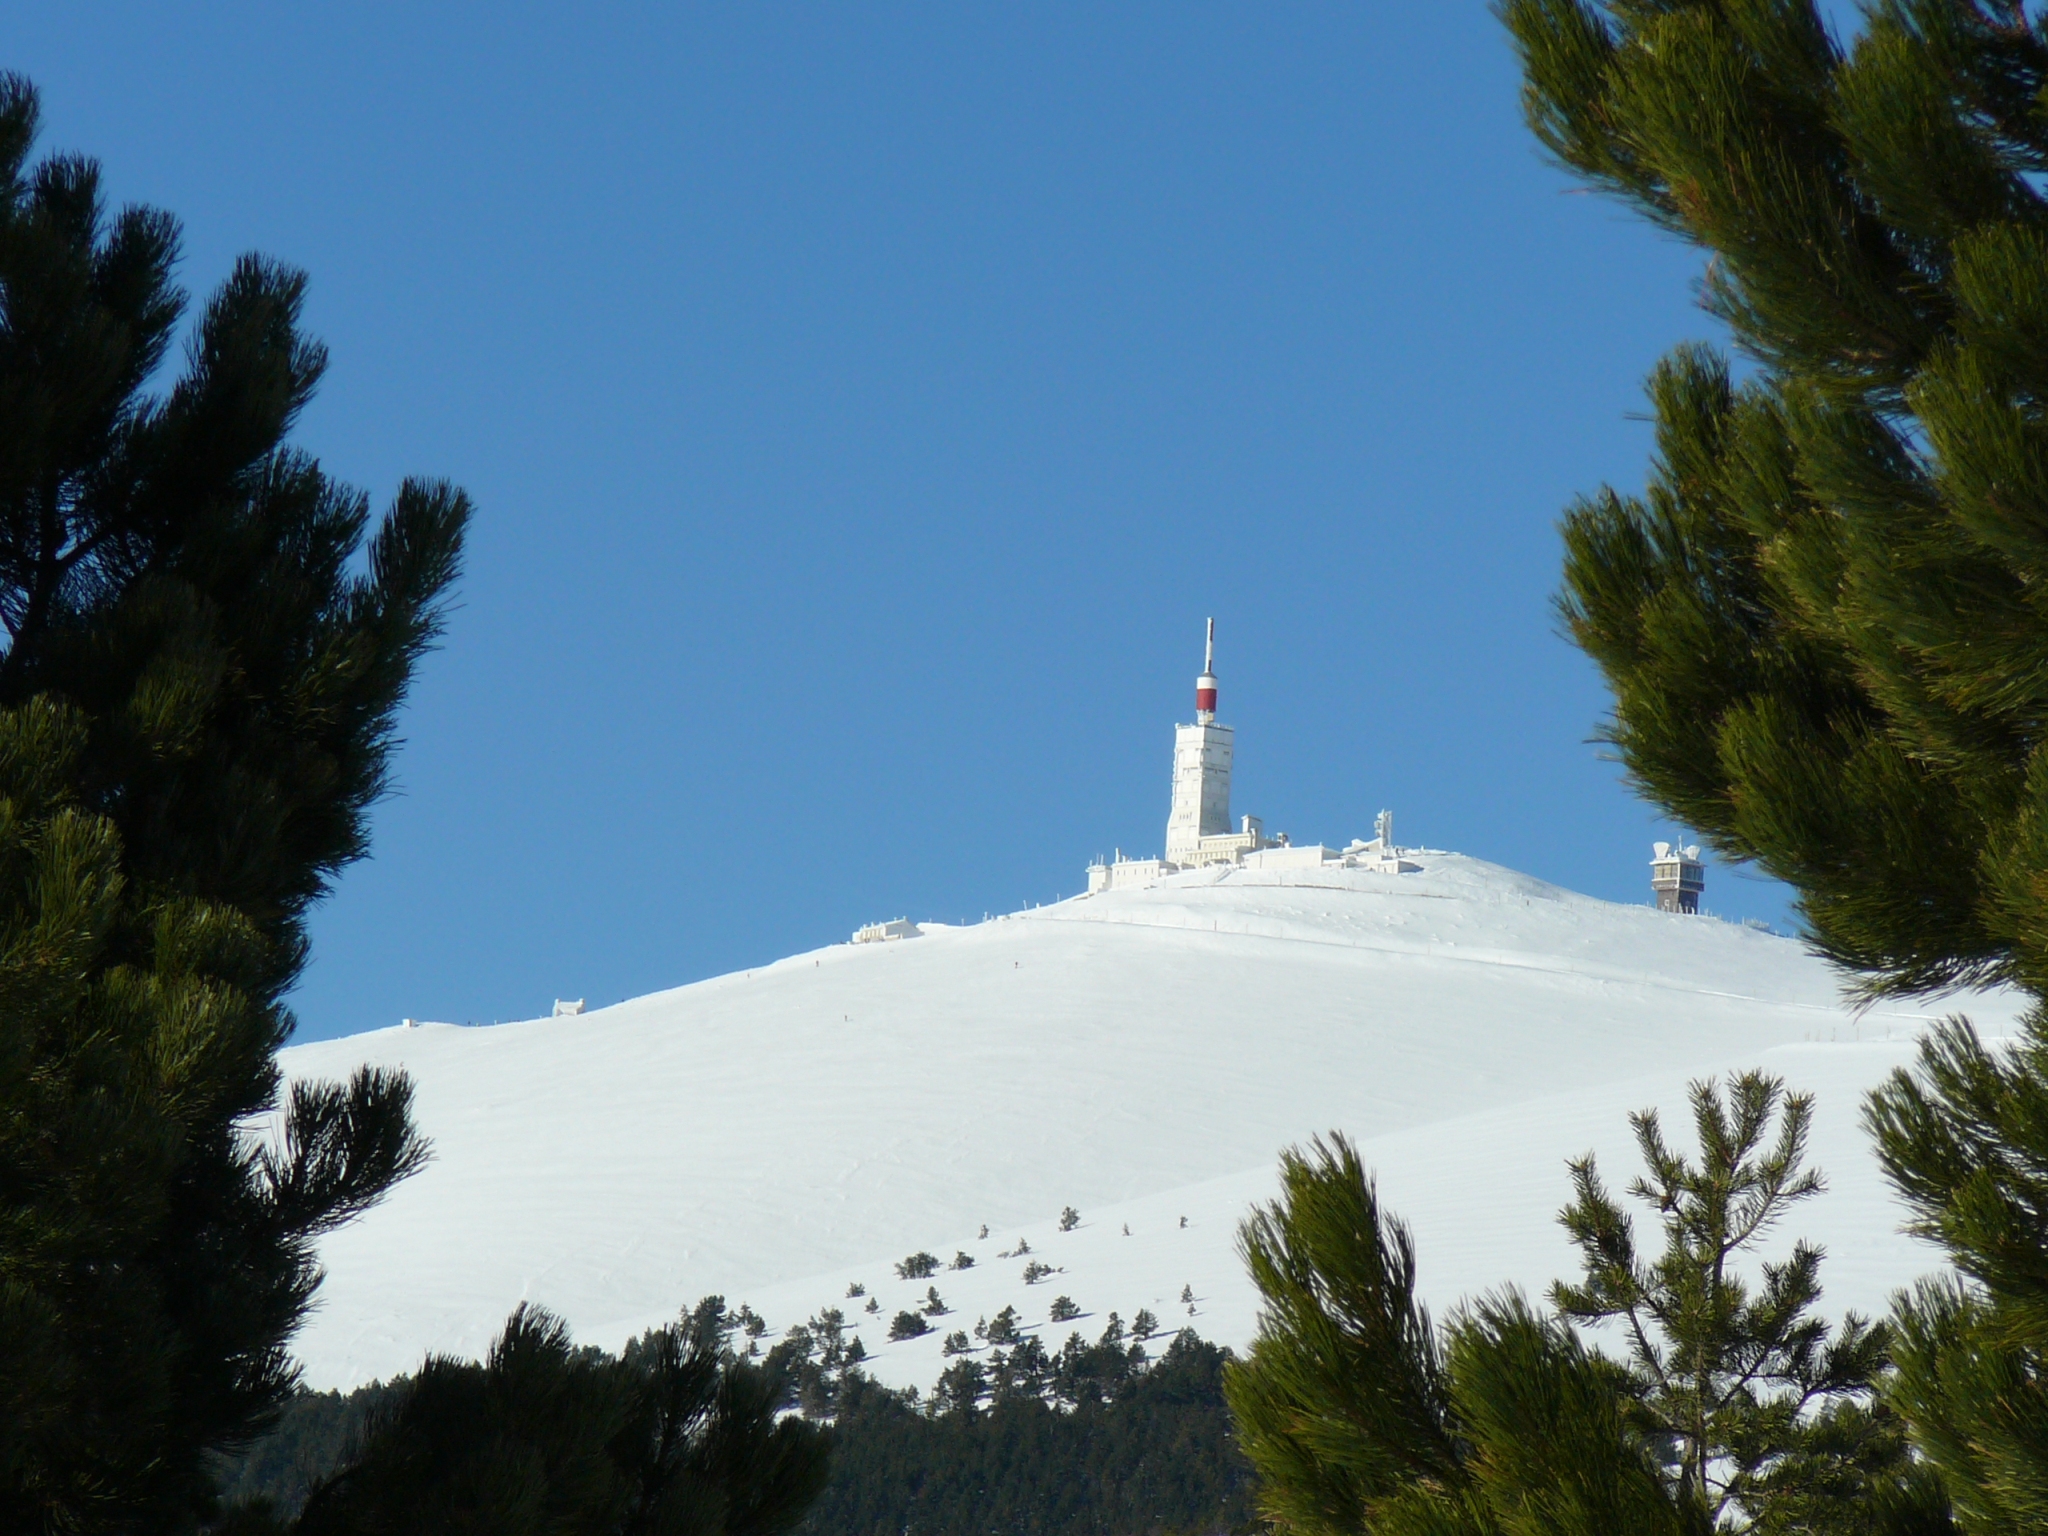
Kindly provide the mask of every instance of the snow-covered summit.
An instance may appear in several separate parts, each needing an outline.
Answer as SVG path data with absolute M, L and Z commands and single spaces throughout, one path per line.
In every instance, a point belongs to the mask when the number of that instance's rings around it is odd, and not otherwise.
M 1592 1146 L 1623 1160 L 1627 1111 L 1659 1102 L 1680 1119 L 1686 1078 L 1762 1064 L 1822 1093 L 1816 1152 L 1834 1183 L 1807 1226 L 1836 1252 L 1830 1295 L 1869 1308 L 1928 1262 L 1905 1241 L 1854 1125 L 1857 1095 L 1903 1059 L 1933 1008 L 1886 1007 L 1852 1018 L 1829 971 L 1791 940 L 1736 925 L 1600 902 L 1455 853 L 1413 853 L 1419 873 L 1212 866 L 960 928 L 924 923 L 920 938 L 830 948 L 586 1013 L 482 1029 L 428 1024 L 294 1047 L 282 1056 L 290 1076 L 340 1076 L 365 1061 L 409 1070 L 435 1162 L 367 1217 L 326 1239 L 320 1309 L 297 1344 L 313 1385 L 346 1385 L 412 1368 L 427 1349 L 479 1352 L 522 1298 L 551 1306 L 587 1341 L 611 1346 L 709 1291 L 751 1302 L 777 1330 L 843 1298 L 855 1282 L 884 1303 L 862 1337 L 883 1379 L 932 1380 L 940 1337 L 886 1345 L 880 1324 L 926 1282 L 898 1296 L 888 1261 L 919 1249 L 975 1256 L 976 1268 L 937 1277 L 946 1301 L 969 1322 L 1012 1301 L 1035 1322 L 1056 1290 L 1096 1315 L 1145 1306 L 1227 1343 L 1248 1335 L 1253 1307 L 1231 1247 L 1235 1219 L 1269 1188 L 1277 1151 L 1333 1127 L 1359 1139 L 1423 1244 L 1423 1279 L 1440 1301 L 1498 1280 L 1547 1281 L 1564 1262 L 1547 1220 L 1563 1199 L 1562 1159 Z M 1062 1273 L 1028 1290 L 1003 1253 L 1022 1235 Z M 2011 1020 L 2011 1002 L 1976 997 L 1969 1009 L 1996 1034 Z M 1086 1218 L 1069 1234 L 1053 1224 L 1067 1204 Z

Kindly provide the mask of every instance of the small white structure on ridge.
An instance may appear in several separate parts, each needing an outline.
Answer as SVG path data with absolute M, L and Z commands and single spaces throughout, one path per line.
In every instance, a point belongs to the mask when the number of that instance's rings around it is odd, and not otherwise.
M 852 942 L 858 944 L 900 940 L 922 936 L 921 929 L 907 918 L 899 919 L 865 925 L 853 933 Z
M 1245 814 L 1234 831 L 1231 824 L 1230 781 L 1234 756 L 1234 729 L 1217 721 L 1218 682 L 1214 670 L 1214 618 L 1207 622 L 1204 668 L 1196 681 L 1196 722 L 1176 725 L 1172 793 L 1163 859 L 1126 859 L 1119 849 L 1113 861 L 1093 863 L 1088 869 L 1089 893 L 1146 886 L 1181 870 L 1217 865 L 1257 869 L 1314 868 L 1332 863 L 1390 873 L 1415 872 L 1420 866 L 1402 860 L 1393 844 L 1391 812 L 1381 811 L 1373 843 L 1356 842 L 1340 852 L 1318 844 L 1295 847 L 1284 833 L 1269 839 L 1259 818 Z
M 1660 840 L 1654 844 L 1654 855 L 1651 862 L 1652 884 L 1657 910 L 1696 915 L 1704 885 L 1704 866 L 1699 857 L 1700 850 L 1697 846 L 1677 847 Z
M 584 1012 L 585 1000 L 581 998 L 573 1000 L 555 999 L 553 1010 L 553 1017 L 564 1017 L 579 1016 Z

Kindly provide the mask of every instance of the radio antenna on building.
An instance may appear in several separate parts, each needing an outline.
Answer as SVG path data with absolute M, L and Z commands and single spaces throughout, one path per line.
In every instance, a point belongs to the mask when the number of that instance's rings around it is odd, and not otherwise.
M 1214 621 L 1211 617 L 1207 622 L 1207 633 L 1204 668 L 1196 683 L 1197 722 L 1206 725 L 1214 721 L 1218 694 L 1218 687 L 1213 665 L 1214 651 Z

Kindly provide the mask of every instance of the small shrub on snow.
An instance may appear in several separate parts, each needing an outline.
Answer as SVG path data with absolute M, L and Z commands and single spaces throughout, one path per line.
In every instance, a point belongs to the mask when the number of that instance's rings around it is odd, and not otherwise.
M 889 1338 L 894 1341 L 917 1337 L 932 1331 L 924 1318 L 915 1312 L 900 1311 L 891 1322 L 888 1332 Z
M 1133 1338 L 1141 1342 L 1148 1340 L 1160 1330 L 1156 1316 L 1147 1309 L 1140 1309 L 1133 1318 L 1130 1329 Z
M 1070 1232 L 1079 1224 L 1080 1218 L 1075 1208 L 1068 1206 L 1063 1208 L 1058 1227 L 1061 1232 Z
M 1050 1309 L 1050 1317 L 1053 1322 L 1062 1322 L 1071 1320 L 1081 1315 L 1081 1309 L 1068 1297 L 1063 1295 L 1055 1298 Z
M 858 1282 L 854 1282 L 849 1285 L 846 1294 L 849 1299 L 859 1298 L 866 1295 L 866 1290 L 864 1284 Z
M 949 1310 L 945 1305 L 935 1287 L 928 1287 L 927 1298 L 922 1310 L 928 1316 L 938 1316 L 945 1315 Z
M 870 1297 L 867 1302 L 865 1309 L 869 1314 L 878 1314 L 880 1310 L 880 1305 L 879 1298 L 874 1297 Z
M 963 1251 L 957 1251 L 950 1267 L 956 1271 L 966 1270 L 974 1267 L 975 1261 L 973 1257 Z
M 1035 1284 L 1054 1273 L 1052 1266 L 1034 1260 L 1026 1264 L 1023 1273 L 1024 1282 L 1028 1285 Z
M 936 1272 L 939 1266 L 938 1258 L 928 1252 L 920 1252 L 907 1257 L 895 1266 L 897 1277 L 908 1280 L 928 1278 Z
M 947 1335 L 942 1345 L 942 1355 L 951 1356 L 969 1353 L 973 1347 L 966 1332 L 962 1330 L 957 1330 Z
M 1018 1317 L 1014 1306 L 1006 1305 L 986 1327 L 984 1336 L 992 1345 L 1008 1345 L 1016 1343 L 1020 1336 L 1018 1328 Z

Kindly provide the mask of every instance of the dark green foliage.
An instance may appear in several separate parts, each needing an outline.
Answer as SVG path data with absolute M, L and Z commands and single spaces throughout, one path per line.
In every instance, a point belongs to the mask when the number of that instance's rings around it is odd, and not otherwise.
M 794 1403 L 812 1419 L 828 1419 L 836 1410 L 837 1396 L 846 1377 L 865 1357 L 865 1348 L 858 1337 L 847 1337 L 844 1314 L 839 1308 L 825 1308 L 805 1324 L 793 1326 L 769 1354 L 767 1368 L 794 1385 Z
M 338 1471 L 366 1416 L 403 1390 L 403 1382 L 390 1385 L 375 1384 L 352 1393 L 298 1391 L 286 1402 L 272 1430 L 240 1455 L 221 1459 L 218 1486 L 222 1500 L 230 1507 L 259 1500 L 286 1516 L 296 1514 L 312 1487 Z
M 1871 1099 L 1867 1113 L 1887 1173 L 1913 1212 L 1912 1230 L 1943 1245 L 1964 1278 L 1924 1281 L 1898 1306 L 1897 1382 L 1890 1395 L 1911 1422 L 1916 1442 L 1944 1478 L 1964 1530 L 1994 1532 L 2048 1528 L 2048 1049 L 2039 1030 L 2005 1059 L 1987 1052 L 1966 1024 L 1953 1019 L 1922 1044 L 1918 1073 L 1899 1073 Z
M 1561 1318 L 1580 1325 L 1621 1323 L 1638 1429 L 1647 1432 L 1682 1505 L 1701 1505 L 1716 1524 L 1741 1515 L 1765 1530 L 1831 1528 L 1837 1508 L 1865 1495 L 1873 1474 L 1897 1468 L 1905 1457 L 1901 1427 L 1870 1400 L 1887 1363 L 1888 1330 L 1848 1313 L 1836 1337 L 1810 1310 L 1820 1298 L 1820 1251 L 1801 1239 L 1783 1261 L 1761 1265 L 1761 1285 L 1752 1291 L 1735 1266 L 1795 1204 L 1822 1189 L 1819 1173 L 1800 1170 L 1813 1109 L 1810 1095 L 1785 1095 L 1779 1081 L 1751 1072 L 1731 1081 L 1725 1099 L 1710 1082 L 1693 1085 L 1693 1124 L 1702 1151 L 1698 1165 L 1667 1146 L 1654 1110 L 1631 1117 L 1647 1172 L 1628 1191 L 1659 1217 L 1665 1250 L 1654 1262 L 1639 1256 L 1629 1218 L 1605 1190 L 1590 1156 L 1571 1165 L 1575 1199 L 1560 1216 L 1585 1264 L 1581 1283 L 1556 1285 L 1551 1296 Z
M 849 1390 L 836 1421 L 832 1479 L 800 1529 L 808 1536 L 984 1536 L 992 1531 L 1028 1536 L 1134 1536 L 1134 1532 L 1210 1536 L 1247 1530 L 1252 1523 L 1250 1470 L 1236 1448 L 1218 1379 L 1227 1353 L 1184 1334 L 1148 1372 L 1127 1374 L 1109 1391 L 1061 1408 L 1035 1397 L 1011 1396 L 980 1410 L 959 1386 L 974 1379 L 974 1360 L 957 1361 L 937 1395 L 942 1411 L 926 1415 L 870 1382 Z
M 986 1378 L 990 1401 L 999 1404 L 1014 1399 L 1041 1400 L 1051 1389 L 1053 1359 L 1046 1351 L 1042 1340 L 1036 1333 L 1020 1337 L 1008 1350 L 996 1349 L 987 1357 Z
M 919 1313 L 910 1311 L 899 1311 L 892 1320 L 887 1333 L 891 1341 L 917 1337 L 930 1331 L 930 1326 Z
M 1283 1158 L 1281 1198 L 1246 1221 L 1241 1245 L 1265 1306 L 1252 1350 L 1224 1378 L 1248 1456 L 1260 1473 L 1260 1511 L 1281 1530 L 1309 1533 L 1634 1533 L 1919 1531 L 1944 1529 L 1940 1498 L 1932 1500 L 1933 1524 L 1873 1523 L 1880 1505 L 1917 1512 L 1926 1503 L 1896 1423 L 1872 1403 L 1886 1336 L 1851 1316 L 1836 1339 L 1807 1313 L 1818 1297 L 1818 1252 L 1801 1245 L 1751 1293 L 1733 1268 L 1789 1206 L 1819 1185 L 1799 1168 L 1811 1106 L 1767 1078 L 1744 1076 L 1724 1100 L 1710 1084 L 1695 1085 L 1692 1102 L 1703 1151 L 1698 1165 L 1667 1148 L 1654 1113 L 1634 1117 L 1650 1174 L 1631 1189 L 1663 1219 L 1664 1253 L 1652 1262 L 1638 1256 L 1630 1220 L 1603 1189 L 1590 1158 L 1573 1166 L 1576 1199 L 1560 1216 L 1586 1261 L 1584 1281 L 1556 1287 L 1557 1315 L 1542 1315 L 1512 1291 L 1467 1305 L 1440 1334 L 1414 1296 L 1414 1253 L 1406 1229 L 1384 1212 L 1354 1150 L 1339 1136 Z M 1616 1360 L 1588 1346 L 1573 1325 L 1617 1324 L 1627 1356 Z
M 1069 1321 L 1080 1316 L 1080 1309 L 1070 1298 L 1063 1295 L 1055 1298 L 1049 1309 L 1049 1316 L 1052 1322 L 1062 1322 Z
M 1797 887 L 1814 941 L 1869 992 L 2005 980 L 2048 998 L 2048 413 L 2048 20 L 2017 0 L 1876 0 L 1848 49 L 1827 34 L 1807 0 L 1502 0 L 1526 73 L 1525 107 L 1538 137 L 1567 167 L 1712 253 L 1704 296 L 1761 368 L 1738 389 L 1721 358 L 1682 348 L 1653 377 L 1659 453 L 1643 498 L 1604 491 L 1567 514 L 1564 619 L 1616 695 L 1609 734 L 1642 791 L 1734 859 L 1751 858 Z M 1886 1169 L 1959 1273 L 1924 1285 L 1899 1307 L 1896 1404 L 1973 1532 L 2048 1525 L 2048 1339 L 2038 1299 L 2048 1284 L 2048 1017 L 2037 1004 L 2021 1048 L 2000 1062 L 1956 1021 L 1870 1107 Z
M 1227 1353 L 1185 1334 L 1148 1370 L 1126 1352 L 1071 1341 L 1056 1357 L 1037 1347 L 1041 1395 L 1012 1392 L 990 1407 L 987 1369 L 976 1359 L 955 1360 L 923 1409 L 851 1371 L 832 1383 L 831 1480 L 799 1528 L 823 1536 L 912 1529 L 927 1536 L 1006 1530 L 1033 1533 L 1234 1533 L 1250 1526 L 1250 1470 L 1235 1446 L 1218 1379 Z M 297 1467 L 329 1471 L 342 1462 L 374 1409 L 382 1420 L 409 1381 L 340 1397 L 308 1394 L 295 1399 L 273 1439 L 258 1444 L 227 1476 L 239 1496 L 271 1500 L 284 1515 L 293 1514 L 310 1480 Z M 609 1369 L 596 1352 L 557 1352 L 552 1374 L 596 1373 Z M 762 1370 L 788 1380 L 802 1353 L 786 1339 Z M 629 1363 L 644 1359 L 645 1341 L 626 1352 Z M 825 1355 L 821 1345 L 807 1358 L 815 1366 Z M 815 1345 L 821 1332 L 804 1324 Z
M 366 810 L 385 787 L 393 719 L 456 571 L 468 504 L 448 486 L 409 483 L 373 532 L 366 499 L 332 482 L 284 440 L 324 369 L 324 352 L 297 330 L 305 278 L 270 261 L 245 257 L 206 307 L 164 394 L 142 393 L 172 344 L 185 304 L 172 281 L 179 229 L 167 213 L 104 209 L 95 165 L 69 156 L 29 164 L 38 107 L 26 81 L 0 76 L 0 978 L 0 1530 L 187 1529 L 210 1508 L 213 1455 L 260 1434 L 289 1396 L 294 1376 L 283 1349 L 316 1286 L 311 1239 L 361 1211 L 423 1160 L 404 1079 L 379 1073 L 293 1090 L 276 1150 L 252 1154 L 240 1131 L 277 1102 L 274 1052 L 292 1026 L 280 1000 L 305 961 L 304 915 L 337 872 L 365 852 Z
M 1504 1 L 1501 8 L 1524 59 L 1528 117 L 1539 138 L 1566 166 L 1712 254 L 1703 295 L 1761 369 L 1738 389 L 1720 358 L 1684 347 L 1653 378 L 1658 457 L 1643 498 L 1602 491 L 1567 514 L 1564 619 L 1615 691 L 1609 734 L 1642 791 L 1733 859 L 1751 859 L 1797 887 L 1814 941 L 1871 989 L 1911 991 L 1966 980 L 2048 985 L 2048 755 L 2040 751 L 2048 687 L 2048 420 L 2048 211 L 2036 183 L 2048 164 L 2048 43 L 2018 3 L 1878 0 L 1849 50 L 1832 39 L 1809 0 Z
M 618 1357 L 573 1348 L 564 1329 L 543 1313 L 520 1310 L 482 1365 L 434 1358 L 412 1379 L 355 1395 L 319 1415 L 326 1436 L 305 1453 L 338 1469 L 315 1481 L 292 1530 L 306 1536 L 485 1531 L 501 1536 L 569 1530 L 635 1536 L 684 1531 L 696 1536 L 774 1536 L 794 1525 L 826 1479 L 827 1453 L 823 1431 L 779 1414 L 788 1386 L 779 1371 L 740 1360 L 725 1347 L 721 1316 L 705 1328 L 702 1318 L 642 1337 Z M 234 1479 L 289 1514 L 295 1491 L 288 1480 L 265 1475 L 253 1454 Z M 264 1529 L 261 1503 L 242 1518 L 247 1529 Z M 275 1463 L 269 1444 L 258 1449 L 264 1465 Z
M 1374 1187 L 1347 1141 L 1338 1136 L 1305 1156 L 1292 1151 L 1282 1157 L 1280 1200 L 1250 1216 L 1240 1237 L 1243 1254 L 1263 1304 L 1258 1334 L 1243 1362 L 1226 1371 L 1225 1386 L 1247 1455 L 1260 1472 L 1260 1510 L 1282 1529 L 1315 1535 L 1365 1530 L 1367 1517 L 1412 1483 L 1459 1486 L 1463 1465 L 1436 1328 L 1415 1297 L 1413 1244 L 1404 1226 L 1381 1212 Z
M 912 1279 L 929 1278 L 936 1273 L 940 1263 L 936 1257 L 928 1252 L 921 1251 L 907 1257 L 895 1265 L 896 1274 L 901 1279 Z

